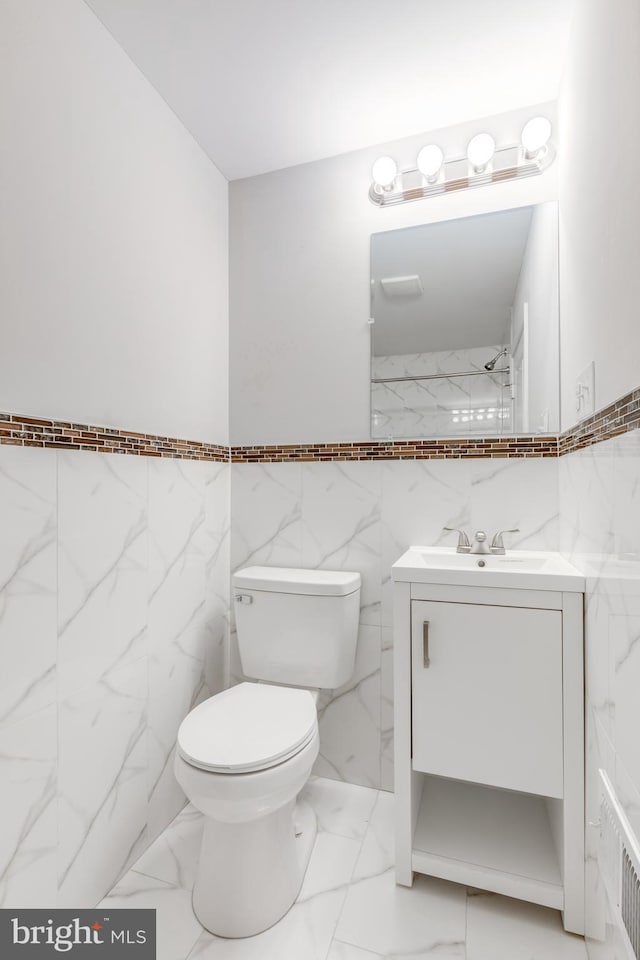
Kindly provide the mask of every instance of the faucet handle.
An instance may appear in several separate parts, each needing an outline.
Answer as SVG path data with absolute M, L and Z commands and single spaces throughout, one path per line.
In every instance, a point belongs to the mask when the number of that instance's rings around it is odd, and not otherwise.
M 501 555 L 505 553 L 505 549 L 503 539 L 503 534 L 520 532 L 519 528 L 515 528 L 511 529 L 507 529 L 499 531 L 493 537 L 490 548 L 491 552 L 497 554 Z
M 466 553 L 470 552 L 471 546 L 468 535 L 464 530 L 445 526 L 441 529 L 448 532 L 457 532 L 459 536 L 458 538 L 457 553 Z

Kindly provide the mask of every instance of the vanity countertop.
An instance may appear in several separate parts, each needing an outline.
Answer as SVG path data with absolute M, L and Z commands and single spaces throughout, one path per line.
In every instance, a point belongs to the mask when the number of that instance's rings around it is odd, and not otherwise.
M 466 586 L 510 587 L 518 589 L 549 590 L 568 592 L 583 592 L 585 588 L 585 577 L 557 552 L 508 550 L 505 555 L 457 553 L 454 548 L 413 545 L 392 565 L 392 579 L 398 582 L 430 583 Z

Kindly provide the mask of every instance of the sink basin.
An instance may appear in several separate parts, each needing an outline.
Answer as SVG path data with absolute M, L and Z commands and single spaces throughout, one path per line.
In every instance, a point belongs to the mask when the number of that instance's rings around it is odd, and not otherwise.
M 508 550 L 505 555 L 477 554 L 458 554 L 454 548 L 432 547 L 415 545 L 409 548 L 392 567 L 392 576 L 395 581 L 449 584 L 469 586 L 485 585 L 485 586 L 581 592 L 585 589 L 584 577 L 558 553 L 548 552 Z

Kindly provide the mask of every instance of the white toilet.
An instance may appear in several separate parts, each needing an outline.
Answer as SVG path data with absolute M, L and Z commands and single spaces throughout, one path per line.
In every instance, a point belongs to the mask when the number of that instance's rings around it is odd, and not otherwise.
M 225 690 L 196 707 L 182 722 L 178 735 L 174 774 L 189 799 L 206 817 L 199 866 L 193 893 L 193 908 L 199 920 L 210 931 L 222 937 L 248 937 L 268 928 L 287 912 L 299 893 L 316 833 L 315 816 L 307 804 L 296 803 L 296 797 L 308 779 L 319 748 L 316 702 L 318 688 L 335 689 L 347 681 L 353 672 L 359 616 L 360 577 L 359 573 L 262 567 L 251 567 L 238 571 L 232 579 L 240 657 L 244 675 L 265 683 L 245 682 Z

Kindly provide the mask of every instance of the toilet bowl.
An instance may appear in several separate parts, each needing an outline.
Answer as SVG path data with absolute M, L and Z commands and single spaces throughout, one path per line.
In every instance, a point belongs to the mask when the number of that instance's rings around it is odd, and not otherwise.
M 203 926 L 218 936 L 236 938 L 252 936 L 272 926 L 289 910 L 299 893 L 316 834 L 315 816 L 308 806 L 296 799 L 311 773 L 320 746 L 315 695 L 309 688 L 336 688 L 350 678 L 354 665 L 359 615 L 360 575 L 352 572 L 253 567 L 238 571 L 233 578 L 239 653 L 245 675 L 260 682 L 243 682 L 209 698 L 191 711 L 179 728 L 174 768 L 176 777 L 188 798 L 205 817 L 201 854 L 193 893 L 193 910 Z
M 269 927 L 285 914 L 297 897 L 315 837 L 315 818 L 310 808 L 295 803 L 297 795 L 308 780 L 320 746 L 314 697 L 310 691 L 244 682 L 209 699 L 191 712 L 180 728 L 175 763 L 176 778 L 191 801 L 206 817 L 201 853 L 193 895 L 193 910 L 204 927 L 217 935 L 227 937 L 248 937 Z

